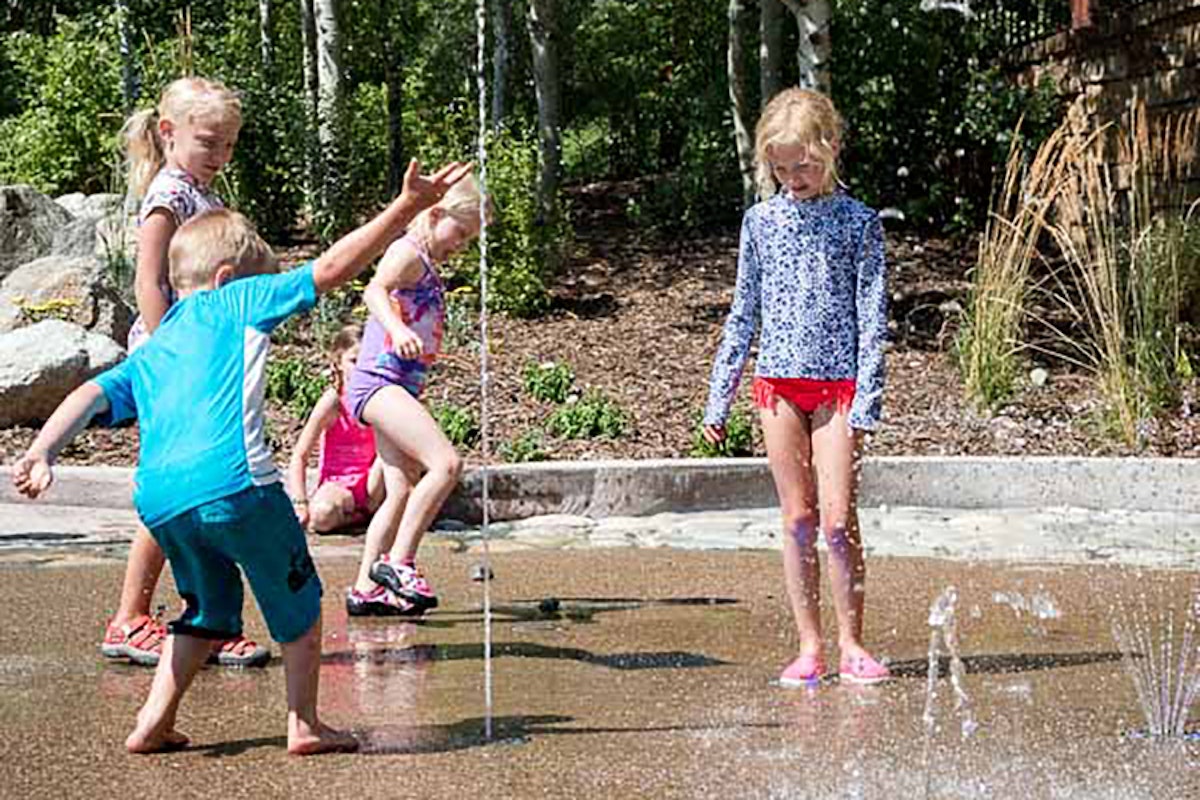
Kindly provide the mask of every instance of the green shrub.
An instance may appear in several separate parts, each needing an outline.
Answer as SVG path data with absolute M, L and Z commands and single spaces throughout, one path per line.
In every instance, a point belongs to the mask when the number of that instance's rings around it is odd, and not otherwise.
M 510 463 L 522 463 L 548 460 L 548 454 L 542 449 L 543 441 L 542 430 L 532 429 L 523 433 L 512 441 L 501 444 L 499 454 L 504 461 Z
M 538 400 L 558 404 L 565 402 L 574 382 L 574 374 L 569 364 L 550 361 L 539 364 L 531 363 L 526 366 L 524 373 L 524 389 L 529 395 Z
M 256 74 L 231 78 L 243 102 L 243 125 L 231 163 L 222 174 L 228 179 L 231 190 L 227 202 L 253 220 L 260 233 L 270 241 L 277 241 L 297 226 L 305 199 L 304 150 L 304 100 L 291 86 L 267 84 Z
M 329 380 L 323 371 L 315 369 L 299 357 L 288 357 L 268 361 L 266 372 L 266 383 L 265 392 L 267 399 L 283 404 L 299 419 L 306 419 L 329 384 Z
M 276 67 L 272 74 L 264 74 L 259 54 L 260 40 L 259 18 L 255 8 L 244 6 L 229 10 L 222 20 L 195 21 L 192 40 L 195 73 L 220 80 L 238 93 L 242 104 L 242 126 L 232 161 L 222 172 L 217 186 L 225 202 L 248 216 L 268 241 L 276 242 L 297 226 L 306 197 L 306 153 L 314 138 L 308 126 L 307 104 L 297 66 L 288 62 L 283 38 L 276 42 Z M 142 104 L 150 103 L 170 81 L 189 71 L 186 55 L 179 53 L 183 43 L 177 39 L 164 39 L 154 44 L 143 86 Z
M 564 178 L 568 181 L 588 181 L 596 176 L 609 174 L 609 159 L 612 136 L 608 117 L 583 121 L 579 127 L 566 127 L 562 132 L 563 153 L 562 164 Z
M 717 445 L 710 444 L 704 436 L 702 416 L 698 416 L 693 436 L 693 442 L 690 452 L 691 456 L 701 458 L 732 457 L 743 457 L 753 455 L 753 430 L 750 416 L 738 407 L 733 407 L 725 425 L 725 438 Z
M 76 19 L 57 18 L 55 34 L 45 38 L 25 33 L 13 33 L 3 37 L 2 45 L 9 63 L 5 77 L 14 79 L 15 99 L 21 113 L 0 120 L 0 184 L 25 183 L 51 195 L 69 191 L 96 192 L 108 189 L 117 134 L 123 124 L 120 65 L 112 17 Z
M 693 230 L 711 222 L 734 219 L 741 210 L 741 187 L 735 151 L 729 146 L 727 133 L 720 129 L 711 131 L 697 131 L 689 134 L 682 152 L 682 159 L 678 169 L 655 180 L 650 187 L 644 208 L 634 199 L 627 204 L 626 213 L 632 222 L 670 229 Z
M 480 433 L 479 425 L 472 411 L 452 403 L 437 403 L 431 409 L 432 415 L 451 443 L 457 447 L 470 447 L 478 440 Z
M 446 314 L 444 326 L 444 346 L 447 350 L 467 347 L 476 340 L 476 315 L 478 308 L 477 295 L 471 287 L 463 286 L 446 293 Z
M 1004 166 L 1011 133 L 1022 114 L 1029 147 L 1035 149 L 1057 125 L 1062 110 L 1049 81 L 1032 90 L 1014 85 L 999 68 L 989 66 L 1000 43 L 992 41 L 985 23 L 964 24 L 958 14 L 926 12 L 915 3 L 881 5 L 867 0 L 834 0 L 831 38 L 839 44 L 838 57 L 830 62 L 834 100 L 848 125 L 842 157 L 845 181 L 855 195 L 870 205 L 898 207 L 912 224 L 960 229 L 979 225 L 986 216 L 996 166 Z
M 386 88 L 383 84 L 362 84 L 356 87 L 348 100 L 350 135 L 353 145 L 348 154 L 349 183 L 354 187 L 354 210 L 361 215 L 370 212 L 387 200 L 388 163 L 389 165 Z
M 547 420 L 547 428 L 551 434 L 567 439 L 600 438 L 616 439 L 625 431 L 628 424 L 628 415 L 618 405 L 595 390 L 590 390 L 582 398 L 559 407 Z
M 488 306 L 490 310 L 501 311 L 524 317 L 534 316 L 548 308 L 550 299 L 546 284 L 571 236 L 566 207 L 557 222 L 548 224 L 541 218 L 536 195 L 538 160 L 536 139 L 530 130 L 514 130 L 488 135 L 487 189 L 496 210 L 494 221 L 488 228 Z M 479 253 L 476 247 L 454 260 L 453 284 L 479 286 Z

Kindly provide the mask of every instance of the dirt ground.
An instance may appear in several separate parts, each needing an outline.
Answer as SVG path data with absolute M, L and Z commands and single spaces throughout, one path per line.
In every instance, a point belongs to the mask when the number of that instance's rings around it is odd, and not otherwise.
M 540 449 L 546 458 L 560 460 L 685 457 L 691 455 L 713 356 L 731 297 L 736 271 L 737 221 L 696 234 L 667 233 L 636 227 L 624 219 L 622 187 L 607 185 L 576 189 L 572 198 L 575 238 L 561 275 L 552 282 L 552 310 L 540 318 L 527 320 L 491 315 L 489 322 L 488 450 L 496 461 L 504 446 L 533 430 L 542 429 L 555 406 L 533 399 L 521 386 L 526 365 L 554 361 L 571 365 L 579 393 L 595 388 L 629 414 L 625 433 L 616 438 L 570 440 L 543 434 Z M 951 348 L 969 286 L 967 275 L 978 245 L 971 239 L 930 238 L 895 230 L 887 232 L 893 340 L 889 354 L 884 424 L 868 445 L 874 455 L 1123 455 L 1200 456 L 1200 422 L 1188 403 L 1147 426 L 1144 446 L 1134 450 L 1102 432 L 1099 422 L 1100 399 L 1088 375 L 1052 362 L 1028 364 L 1046 368 L 1050 378 L 1039 387 L 1026 380 L 1010 404 L 991 415 L 978 413 L 964 397 Z M 426 396 L 432 403 L 464 407 L 480 417 L 479 353 L 470 331 L 458 341 L 451 335 Z M 63 463 L 127 465 L 136 460 L 136 428 L 87 431 L 63 456 Z M 312 324 L 292 327 L 275 352 L 275 358 L 300 357 L 322 370 Z M 272 434 L 281 458 L 285 459 L 302 423 L 287 407 L 272 408 Z M 0 458 L 10 462 L 29 444 L 35 431 L 25 427 L 0 431 Z M 472 462 L 481 459 L 481 441 L 465 449 Z M 748 394 L 743 387 L 738 405 L 749 412 Z M 753 450 L 764 453 L 756 428 Z

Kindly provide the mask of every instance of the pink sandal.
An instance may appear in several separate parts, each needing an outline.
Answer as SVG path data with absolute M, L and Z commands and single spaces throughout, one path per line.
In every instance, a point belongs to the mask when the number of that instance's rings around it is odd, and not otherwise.
M 862 685 L 869 685 L 876 684 L 890 680 L 892 676 L 888 668 L 870 656 L 861 656 L 849 658 L 843 657 L 840 664 L 839 677 L 841 681 Z
M 793 661 L 781 674 L 779 678 L 779 685 L 786 687 L 799 687 L 815 685 L 823 677 L 826 668 L 823 660 L 820 656 L 808 655 L 802 655 Z

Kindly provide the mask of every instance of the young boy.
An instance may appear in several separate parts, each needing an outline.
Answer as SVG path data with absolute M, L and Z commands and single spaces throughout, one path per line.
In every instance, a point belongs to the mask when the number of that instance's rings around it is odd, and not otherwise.
M 409 164 L 401 195 L 376 218 L 337 242 L 316 261 L 284 274 L 275 274 L 274 256 L 242 216 L 223 210 L 201 215 L 181 227 L 172 240 L 169 255 L 171 281 L 181 298 L 164 317 L 154 337 L 119 365 L 84 384 L 65 399 L 12 470 L 13 483 L 25 496 L 36 497 L 51 486 L 54 457 L 93 417 L 108 425 L 139 417 L 140 453 L 133 498 L 140 517 L 165 552 L 186 608 L 173 624 L 148 697 L 125 744 L 129 752 L 144 753 L 184 747 L 189 739 L 175 729 L 178 706 L 192 679 L 211 653 L 212 641 L 240 635 L 243 595 L 239 567 L 244 572 L 274 639 L 281 644 L 286 675 L 288 752 L 301 755 L 356 749 L 356 739 L 319 722 L 317 708 L 321 637 L 321 583 L 263 437 L 263 378 L 270 331 L 291 315 L 312 308 L 318 296 L 354 278 L 425 208 L 437 202 L 447 189 L 470 171 L 470 165 L 450 164 L 431 176 L 421 176 L 415 161 Z

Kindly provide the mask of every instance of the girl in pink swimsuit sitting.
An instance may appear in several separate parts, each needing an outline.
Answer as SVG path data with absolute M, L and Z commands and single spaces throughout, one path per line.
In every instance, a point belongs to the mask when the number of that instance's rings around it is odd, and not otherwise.
M 290 462 L 289 479 L 295 509 L 301 524 L 318 533 L 332 532 L 344 527 L 365 525 L 385 497 L 382 463 L 377 457 L 373 429 L 357 420 L 348 405 L 345 390 L 359 355 L 362 327 L 358 325 L 347 325 L 333 339 L 330 356 L 335 385 L 327 389 L 318 400 L 301 433 Z M 308 495 L 306 472 L 310 453 L 319 440 L 321 447 L 318 485 L 312 495 Z

